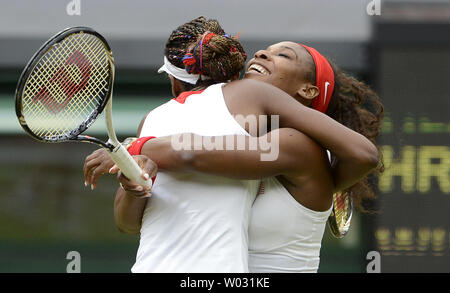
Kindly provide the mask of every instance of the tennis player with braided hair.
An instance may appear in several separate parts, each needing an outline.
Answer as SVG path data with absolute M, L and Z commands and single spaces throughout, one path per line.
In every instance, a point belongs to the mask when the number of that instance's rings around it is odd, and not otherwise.
M 279 137 L 280 153 L 276 161 L 266 162 L 259 160 L 262 150 L 250 151 L 207 151 L 203 150 L 175 152 L 170 146 L 170 138 L 141 139 L 131 147 L 138 152 L 148 155 L 164 170 L 192 170 L 241 179 L 265 178 L 265 190 L 254 203 L 250 231 L 250 270 L 255 272 L 294 271 L 312 272 L 318 269 L 320 245 L 326 221 L 329 215 L 333 191 L 347 188 L 355 184 L 377 165 L 378 160 L 376 147 L 368 140 L 319 112 L 336 113 L 347 108 L 345 99 L 366 98 L 376 106 L 374 114 L 361 108 L 362 100 L 351 103 L 355 117 L 344 122 L 364 133 L 370 140 L 374 140 L 378 130 L 381 107 L 375 94 L 364 85 L 336 70 L 314 49 L 289 42 L 283 42 L 257 52 L 247 67 L 246 79 L 225 85 L 219 84 L 209 87 L 203 92 L 185 92 L 172 103 L 195 105 L 196 100 L 201 101 L 197 106 L 217 104 L 223 100 L 227 114 L 260 115 L 280 114 L 280 127 L 291 127 L 297 130 L 287 128 L 273 129 L 266 135 L 269 139 L 275 134 Z M 209 78 L 196 77 L 200 82 L 228 81 L 236 74 L 217 56 L 220 51 L 226 56 L 240 50 L 235 46 L 224 47 L 230 38 L 209 33 L 200 35 L 199 42 L 190 45 L 191 52 L 182 58 L 189 74 L 201 73 Z M 153 202 L 157 196 L 158 179 L 152 192 L 154 197 L 149 198 L 141 226 L 140 217 L 128 218 L 128 227 L 141 228 L 141 247 L 143 233 L 151 233 L 147 223 L 154 213 L 152 223 L 160 221 L 165 212 L 152 210 Z M 135 204 L 126 208 L 135 215 L 141 215 L 146 205 L 132 196 L 142 196 L 146 191 L 137 191 L 137 186 L 122 177 L 121 182 L 128 190 L 128 199 Z M 95 182 L 98 175 L 91 179 L 88 175 L 92 169 L 100 174 L 108 164 L 99 164 L 100 153 L 94 154 L 86 159 L 85 172 L 87 182 Z M 158 130 L 150 128 L 165 117 L 151 112 L 143 122 L 141 136 L 152 134 Z M 171 71 L 173 94 L 178 95 L 177 88 L 182 89 L 182 84 L 177 86 L 177 81 L 184 78 Z M 331 170 L 326 154 L 320 145 L 330 150 L 338 159 Z M 205 207 L 204 213 L 216 212 L 213 205 Z M 182 198 L 185 208 L 190 195 L 184 193 Z M 228 221 L 232 222 L 235 211 L 228 212 Z M 173 70 L 167 62 L 170 56 L 164 60 L 167 71 Z M 222 192 L 211 185 L 210 189 L 214 194 Z M 172 181 L 160 183 L 168 189 Z M 301 104 L 312 105 L 317 111 L 309 109 Z M 207 272 L 215 269 L 211 267 L 202 269 Z M 123 195 L 124 191 L 118 190 L 118 196 Z M 225 208 L 221 201 L 215 204 Z M 235 209 L 245 208 L 245 206 L 234 206 Z M 247 145 L 251 138 L 245 136 Z M 192 111 L 186 117 L 202 117 L 192 116 Z M 367 186 L 362 181 L 359 186 Z M 362 194 L 351 193 L 356 197 Z M 147 247 L 149 256 L 152 250 Z M 207 52 L 214 49 L 215 54 Z M 170 114 L 168 120 L 175 118 Z M 204 101 L 201 96 L 208 96 Z M 369 118 L 372 123 L 365 123 Z M 219 88 L 220 92 L 211 90 Z

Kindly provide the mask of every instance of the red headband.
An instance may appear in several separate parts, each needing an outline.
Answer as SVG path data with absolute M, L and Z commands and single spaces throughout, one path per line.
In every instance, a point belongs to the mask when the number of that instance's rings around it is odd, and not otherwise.
M 312 57 L 315 64 L 316 72 L 316 85 L 319 89 L 319 95 L 313 100 L 312 105 L 313 108 L 325 114 L 334 90 L 335 83 L 333 70 L 331 66 L 324 56 L 319 53 L 316 49 L 306 46 L 302 44 L 298 44 L 305 48 L 309 52 Z

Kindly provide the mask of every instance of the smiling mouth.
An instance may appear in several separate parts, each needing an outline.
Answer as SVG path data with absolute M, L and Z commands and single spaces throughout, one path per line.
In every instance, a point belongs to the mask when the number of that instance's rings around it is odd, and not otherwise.
M 263 75 L 268 75 L 269 73 L 265 68 L 257 64 L 253 64 L 248 68 L 247 72 L 254 71 L 255 71 Z

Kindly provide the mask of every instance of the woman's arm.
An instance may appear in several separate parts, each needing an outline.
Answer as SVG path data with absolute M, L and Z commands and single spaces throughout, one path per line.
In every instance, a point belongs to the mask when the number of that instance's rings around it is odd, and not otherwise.
M 176 136 L 170 136 L 155 138 L 148 141 L 142 147 L 141 154 L 151 159 L 161 169 L 171 171 L 193 171 L 217 175 L 237 179 L 257 179 L 280 175 L 298 175 L 306 169 L 310 170 L 323 150 L 320 146 L 307 136 L 293 129 L 276 129 L 259 138 L 240 135 L 205 137 L 192 134 L 183 134 L 191 137 L 185 149 L 177 150 L 173 147 L 172 140 Z M 85 181 L 95 187 L 101 174 L 107 173 L 114 164 L 106 150 L 100 149 L 86 158 L 84 169 Z M 215 143 L 222 142 L 220 147 L 208 151 L 205 145 L 207 141 Z M 240 144 L 240 151 L 236 146 Z M 231 147 L 226 145 L 231 142 Z
M 277 176 L 295 199 L 303 205 L 314 210 L 324 211 L 330 207 L 331 199 L 330 195 L 334 187 L 333 181 L 330 171 L 330 164 L 325 150 L 309 137 L 293 129 L 282 128 L 274 130 L 259 138 L 235 135 L 220 137 L 204 137 L 191 134 L 187 144 L 188 149 L 176 150 L 170 141 L 177 136 L 153 139 L 144 144 L 142 153 L 149 156 L 163 169 L 177 171 L 194 171 L 228 177 L 236 179 L 257 179 Z M 235 148 L 242 139 L 241 150 Z M 176 140 L 178 149 L 180 141 Z M 266 145 L 270 146 L 268 148 L 262 147 Z M 216 147 L 211 149 L 212 144 Z M 226 146 L 230 147 L 228 151 Z
M 148 197 L 150 196 L 150 190 L 146 187 L 134 184 L 134 183 L 126 178 L 120 171 L 117 166 L 110 167 L 111 163 L 113 163 L 109 155 L 102 161 L 102 166 L 107 166 L 110 174 L 118 173 L 117 178 L 121 186 L 117 189 L 114 205 L 114 217 L 116 225 L 121 232 L 133 234 L 139 234 L 141 229 L 143 213 L 145 209 Z M 156 175 L 157 171 L 157 165 L 153 162 L 144 156 L 134 156 L 134 158 L 138 164 L 143 170 L 142 176 L 146 180 Z M 144 122 L 148 114 L 142 119 L 142 120 L 138 128 L 138 136 L 139 136 Z M 105 170 L 99 172 L 99 175 L 95 175 L 93 188 L 95 188 L 98 178 Z M 85 179 L 86 177 L 86 173 L 89 174 L 85 169 Z M 90 175 L 88 180 L 91 180 Z
M 293 128 L 307 135 L 316 141 L 325 148 L 331 151 L 338 159 L 339 163 L 334 171 L 335 189 L 340 190 L 345 189 L 353 185 L 377 166 L 379 159 L 378 151 L 375 145 L 362 135 L 342 125 L 328 116 L 303 105 L 287 94 L 279 89 L 269 84 L 254 80 L 242 80 L 231 83 L 224 89 L 224 93 L 231 95 L 236 99 L 245 98 L 247 103 L 265 115 L 279 115 L 279 127 L 286 128 Z
M 141 154 L 148 156 L 157 164 L 159 169 L 171 171 L 194 171 L 222 176 L 237 179 L 257 179 L 281 175 L 295 176 L 311 169 L 320 158 L 323 151 L 315 142 L 305 135 L 293 129 L 276 129 L 259 138 L 247 136 L 236 135 L 209 137 L 187 134 L 190 138 L 185 149 L 175 150 L 180 148 L 174 146 L 172 141 L 175 136 L 162 137 L 149 140 L 143 145 Z M 215 148 L 208 150 L 207 145 L 215 144 Z M 239 149 L 235 146 L 241 145 Z
M 114 217 L 116 225 L 120 231 L 124 233 L 135 234 L 139 234 L 140 231 L 143 213 L 145 209 L 147 198 L 140 198 L 131 193 L 127 193 L 122 187 L 119 187 L 116 193 L 114 204 Z
M 340 190 L 348 188 L 357 182 L 378 164 L 378 151 L 374 145 L 363 136 L 340 124 L 324 114 L 304 106 L 282 91 L 268 84 L 256 81 L 246 80 L 232 83 L 226 87 L 228 94 L 239 96 L 246 92 L 246 102 L 251 104 L 251 112 L 255 114 L 255 109 L 260 108 L 260 113 L 266 115 L 280 115 L 280 127 L 292 127 L 311 137 L 338 157 L 339 163 L 334 171 L 335 189 Z M 283 173 L 298 172 L 298 166 L 306 165 L 304 161 L 312 157 L 305 150 L 302 145 L 308 141 L 305 137 L 300 141 L 284 135 L 281 130 L 279 139 L 280 153 L 273 161 L 261 161 L 262 149 L 254 151 L 207 151 L 203 148 L 199 151 L 175 151 L 172 147 L 170 137 L 149 140 L 143 147 L 142 152 L 156 162 L 159 168 L 169 170 L 192 170 L 241 179 L 252 179 L 278 175 Z M 245 137 L 245 149 L 249 150 L 250 137 Z M 236 89 L 229 86 L 237 83 L 244 84 Z M 238 135 L 233 137 L 238 140 Z M 193 145 L 191 149 L 197 149 Z
M 127 178 L 120 172 L 119 168 L 116 165 L 111 168 L 111 173 L 118 173 L 117 178 L 121 186 L 117 189 L 114 205 L 114 216 L 116 225 L 121 232 L 133 234 L 138 234 L 140 231 L 143 213 L 147 202 L 147 199 L 150 195 L 150 190 L 146 187 L 135 184 Z M 157 165 L 145 156 L 133 156 L 134 159 L 143 170 L 142 177 L 147 180 L 151 176 L 153 177 L 157 172 Z

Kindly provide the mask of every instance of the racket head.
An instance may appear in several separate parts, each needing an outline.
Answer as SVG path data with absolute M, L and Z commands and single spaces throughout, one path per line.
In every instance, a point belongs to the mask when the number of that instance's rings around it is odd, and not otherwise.
M 111 95 L 114 81 L 114 60 L 110 46 L 103 36 L 91 28 L 87 27 L 71 27 L 60 32 L 51 38 L 33 55 L 20 76 L 15 95 L 15 109 L 20 125 L 31 137 L 44 142 L 61 142 L 75 139 L 93 123 L 106 106 Z
M 353 201 L 349 193 L 346 192 L 340 193 L 341 192 L 333 194 L 333 206 L 332 211 L 327 221 L 331 232 L 334 237 L 338 238 L 343 238 L 348 232 L 350 227 L 353 210 Z

